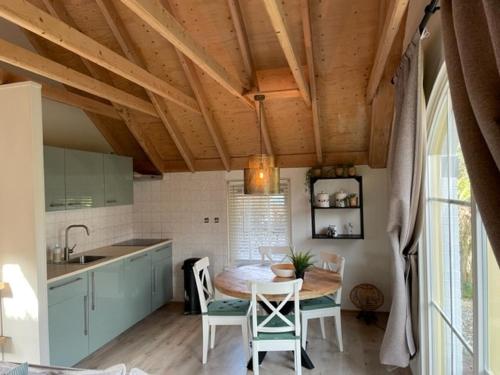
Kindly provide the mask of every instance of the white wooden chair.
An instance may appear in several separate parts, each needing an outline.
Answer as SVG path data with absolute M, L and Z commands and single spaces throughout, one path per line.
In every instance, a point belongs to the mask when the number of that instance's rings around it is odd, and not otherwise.
M 261 264 L 263 265 L 269 262 L 270 264 L 281 263 L 286 262 L 288 255 L 291 255 L 291 251 L 292 247 L 288 246 L 259 246 L 259 252 L 261 256 Z M 279 258 L 278 262 L 275 258 Z
M 210 348 L 214 349 L 216 328 L 217 325 L 241 325 L 245 357 L 247 361 L 249 358 L 249 341 L 248 336 L 250 305 L 250 301 L 236 299 L 218 300 L 214 300 L 214 291 L 208 270 L 209 264 L 209 258 L 205 257 L 194 263 L 193 268 L 202 314 L 203 346 L 203 350 L 202 361 L 204 365 L 207 361 L 209 336 L 211 332 Z
M 339 351 L 343 353 L 343 347 L 341 321 L 341 299 L 342 287 L 340 287 L 335 294 L 307 300 L 301 301 L 301 320 L 303 333 L 302 336 L 302 347 L 306 347 L 308 327 L 308 320 L 318 318 L 320 319 L 322 338 L 325 339 L 326 335 L 324 321 L 324 317 L 334 317 L 337 340 Z M 320 256 L 323 268 L 339 273 L 342 281 L 344 272 L 345 258 L 334 253 L 321 252 Z
M 252 301 L 251 305 L 252 313 L 252 343 L 253 371 L 255 375 L 259 375 L 259 351 L 294 351 L 295 373 L 301 375 L 301 356 L 299 292 L 302 287 L 302 279 L 283 282 L 251 282 Z M 294 313 L 287 316 L 283 315 L 281 312 L 286 303 L 293 298 L 294 308 Z M 269 302 L 265 295 L 283 295 L 286 297 L 276 306 Z M 257 315 L 257 301 L 265 304 L 271 312 L 269 315 Z

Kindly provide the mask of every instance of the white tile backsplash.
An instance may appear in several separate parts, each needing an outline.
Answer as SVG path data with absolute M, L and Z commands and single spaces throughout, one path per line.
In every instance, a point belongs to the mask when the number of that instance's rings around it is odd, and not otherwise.
M 48 247 L 52 247 L 58 244 L 64 248 L 64 232 L 66 227 L 72 224 L 85 224 L 89 229 L 91 235 L 87 236 L 84 230 L 79 228 L 72 229 L 69 235 L 69 247 L 76 243 L 75 253 L 89 250 L 100 247 L 109 245 L 132 238 L 134 234 L 134 228 L 133 205 L 121 206 L 93 208 L 52 212 L 46 212 L 46 239 Z
M 225 172 L 198 172 L 194 173 L 173 173 L 165 174 L 162 181 L 140 181 L 134 183 L 134 236 L 141 238 L 173 238 L 174 288 L 174 299 L 183 300 L 183 272 L 181 268 L 184 260 L 190 257 L 200 257 L 209 256 L 214 274 L 221 272 L 226 264 L 228 247 L 226 222 L 227 208 Z M 209 218 L 210 222 L 204 223 L 205 216 Z M 219 217 L 219 223 L 214 222 L 215 217 Z

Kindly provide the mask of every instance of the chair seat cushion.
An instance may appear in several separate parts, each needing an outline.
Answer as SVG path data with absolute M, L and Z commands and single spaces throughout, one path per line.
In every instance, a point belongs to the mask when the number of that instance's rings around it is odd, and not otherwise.
M 225 300 L 218 300 L 210 302 L 207 307 L 208 311 L 208 315 L 219 316 L 245 316 L 249 310 L 250 302 L 251 301 L 247 301 L 238 299 L 229 299 Z
M 300 306 L 301 310 L 312 310 L 326 308 L 339 307 L 340 305 L 335 302 L 331 297 L 327 296 L 323 296 L 321 297 L 304 300 L 300 302 Z
M 254 340 L 292 340 L 299 339 L 299 337 L 295 335 L 295 331 L 291 331 L 289 332 L 281 332 L 275 333 L 261 332 L 260 331 L 256 337 L 254 335 Z M 282 319 L 275 315 L 266 325 L 266 327 L 289 327 Z M 257 316 L 257 324 L 262 323 L 267 317 L 267 315 L 263 315 L 261 316 Z M 293 324 L 295 318 L 293 314 L 285 315 Z

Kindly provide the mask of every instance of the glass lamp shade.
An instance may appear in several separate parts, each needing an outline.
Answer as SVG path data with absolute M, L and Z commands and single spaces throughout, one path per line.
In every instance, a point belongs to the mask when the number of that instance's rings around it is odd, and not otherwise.
M 280 177 L 279 168 L 275 167 L 274 157 L 266 154 L 260 154 L 249 156 L 248 167 L 244 169 L 244 193 L 254 195 L 272 195 L 280 193 Z

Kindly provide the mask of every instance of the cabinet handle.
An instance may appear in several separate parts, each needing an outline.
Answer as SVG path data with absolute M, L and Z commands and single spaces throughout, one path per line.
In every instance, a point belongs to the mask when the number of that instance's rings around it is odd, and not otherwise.
M 82 205 L 82 203 L 78 202 L 71 202 L 66 204 L 69 206 L 78 206 Z
M 93 312 L 95 309 L 95 274 L 93 271 L 91 274 L 91 289 L 92 297 L 91 308 Z
M 130 259 L 130 262 L 133 262 L 147 256 L 147 254 L 143 254 L 143 255 L 138 256 L 134 258 Z
M 153 267 L 153 294 L 156 294 L 157 289 L 156 288 L 156 267 Z
M 48 206 L 53 207 L 61 207 L 66 205 L 63 203 L 52 203 Z
M 82 280 L 82 278 L 80 277 L 75 279 L 74 279 L 70 281 L 64 283 L 56 286 L 53 286 L 49 287 L 49 290 L 54 290 L 58 288 L 63 287 L 76 282 Z
M 84 297 L 84 335 L 87 336 L 88 334 L 88 297 L 86 294 Z

